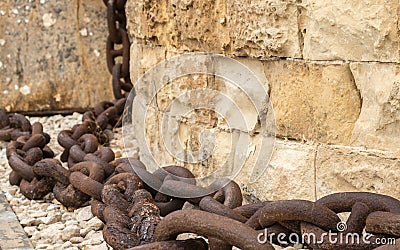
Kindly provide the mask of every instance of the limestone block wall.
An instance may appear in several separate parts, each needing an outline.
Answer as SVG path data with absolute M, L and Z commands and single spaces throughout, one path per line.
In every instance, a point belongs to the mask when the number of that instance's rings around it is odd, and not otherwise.
M 92 0 L 64 0 L 60 1 L 50 0 L 1 0 L 0 6 L 0 107 L 10 111 L 35 111 L 76 109 L 89 107 L 104 99 L 112 99 L 110 76 L 107 70 L 105 60 L 105 43 L 107 36 L 106 9 L 102 1 Z
M 131 50 L 131 78 L 135 81 L 147 70 L 159 62 L 176 55 L 191 52 L 211 52 L 223 54 L 238 60 L 249 67 L 259 78 L 269 93 L 276 117 L 277 140 L 269 167 L 257 183 L 248 183 L 249 168 L 257 153 L 258 148 L 248 155 L 245 167 L 237 179 L 250 199 L 298 198 L 315 199 L 335 191 L 369 191 L 387 194 L 400 198 L 400 147 L 400 70 L 398 1 L 384 0 L 319 1 L 315 0 L 257 0 L 253 1 L 215 0 L 194 1 L 190 0 L 149 1 L 127 0 L 128 27 L 133 43 Z M 203 114 L 203 125 L 196 126 L 189 122 L 182 122 L 177 130 L 183 143 L 188 147 L 201 146 L 197 138 L 198 131 L 207 124 L 212 128 L 222 146 L 231 137 L 215 114 Z M 188 78 L 160 93 L 157 105 L 170 101 L 189 89 L 210 88 L 229 93 L 229 88 L 214 79 Z M 154 116 L 147 124 L 149 146 L 162 164 L 178 163 L 163 148 L 158 131 L 160 117 Z M 191 167 L 198 172 L 208 171 L 221 161 L 225 154 L 221 151 L 200 164 Z M 251 133 L 253 142 L 259 139 L 258 133 Z M 248 108 L 249 119 L 257 121 Z

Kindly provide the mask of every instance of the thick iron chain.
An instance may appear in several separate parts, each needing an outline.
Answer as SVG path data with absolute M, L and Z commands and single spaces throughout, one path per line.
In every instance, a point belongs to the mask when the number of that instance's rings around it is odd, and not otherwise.
M 115 99 L 120 99 L 127 95 L 122 92 L 129 93 L 133 86 L 131 82 L 129 71 L 130 63 L 130 42 L 126 27 L 127 22 L 125 8 L 126 0 L 103 0 L 103 1 L 107 8 L 107 21 L 109 34 L 107 38 L 106 47 L 106 57 L 108 70 L 112 76 L 112 86 Z M 117 62 L 117 58 L 121 58 L 119 63 Z

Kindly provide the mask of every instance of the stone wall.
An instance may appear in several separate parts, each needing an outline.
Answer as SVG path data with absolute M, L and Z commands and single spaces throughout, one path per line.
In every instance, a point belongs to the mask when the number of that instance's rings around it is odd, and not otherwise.
M 105 14 L 106 9 L 102 1 L 94 0 L 65 0 L 61 1 L 49 0 L 1 0 L 0 5 L 0 107 L 10 111 L 29 111 L 60 110 L 86 108 L 104 99 L 112 99 L 110 76 L 107 70 L 105 60 L 105 43 L 107 35 L 107 30 Z
M 135 81 L 147 70 L 159 62 L 176 55 L 188 52 L 211 52 L 220 53 L 238 60 L 249 67 L 259 78 L 270 95 L 276 118 L 277 140 L 272 158 L 267 170 L 258 182 L 249 184 L 248 177 L 253 156 L 249 154 L 244 168 L 237 180 L 250 199 L 299 198 L 315 199 L 336 191 L 370 191 L 388 194 L 400 198 L 399 186 L 400 172 L 399 160 L 400 126 L 400 73 L 398 12 L 399 2 L 391 0 L 353 0 L 349 1 L 285 0 L 250 1 L 216 0 L 194 1 L 190 0 L 152 1 L 127 0 L 128 28 L 133 41 L 131 52 L 131 78 Z M 164 90 L 158 97 L 158 104 L 175 99 L 179 94 L 190 89 L 211 88 L 227 93 L 227 89 L 214 79 L 187 79 L 174 87 Z M 158 133 L 160 117 L 154 116 L 148 121 L 149 145 L 161 164 L 177 163 L 162 147 Z M 184 145 L 202 144 L 195 139 L 201 128 L 183 122 L 177 130 Z M 220 143 L 229 142 L 230 135 L 217 120 L 211 127 Z M 193 168 L 200 173 L 220 162 L 224 154 L 220 153 Z M 252 136 L 253 143 L 260 138 L 255 132 Z M 213 115 L 204 117 L 212 122 Z

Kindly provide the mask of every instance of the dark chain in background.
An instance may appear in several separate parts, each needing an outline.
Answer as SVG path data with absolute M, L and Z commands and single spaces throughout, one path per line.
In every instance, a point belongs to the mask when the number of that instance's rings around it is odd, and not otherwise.
M 129 70 L 130 56 L 130 42 L 126 28 L 127 22 L 125 8 L 126 0 L 103 0 L 103 1 L 107 8 L 107 21 L 109 33 L 106 44 L 106 57 L 108 70 L 112 76 L 112 82 L 113 92 L 115 99 L 122 99 L 125 95 L 121 92 L 129 93 L 133 86 L 131 82 Z M 116 62 L 119 57 L 121 62 Z
M 0 110 L 0 140 L 9 141 L 6 148 L 7 159 L 12 170 L 9 179 L 11 185 L 19 185 L 21 193 L 29 199 L 42 199 L 52 191 L 55 198 L 68 208 L 76 208 L 90 204 L 93 213 L 105 223 L 103 234 L 105 241 L 115 249 L 230 249 L 234 246 L 244 249 L 274 249 L 271 243 L 287 247 L 293 238 L 302 239 L 303 234 L 313 234 L 319 240 L 328 232 L 336 232 L 334 243 L 325 238 L 323 242 L 304 242 L 307 248 L 318 249 L 399 249 L 399 246 L 388 245 L 380 246 L 376 243 L 397 239 L 396 243 L 400 246 L 400 201 L 390 196 L 364 192 L 337 193 L 326 196 L 314 202 L 303 200 L 281 200 L 242 205 L 242 194 L 238 185 L 232 181 L 218 191 L 207 196 L 189 199 L 168 196 L 157 191 L 160 187 L 171 190 L 207 192 L 207 187 L 196 186 L 195 177 L 189 170 L 178 166 L 166 166 L 152 173 L 147 171 L 145 166 L 140 160 L 133 158 L 115 158 L 114 152 L 107 146 L 114 127 L 119 126 L 127 96 L 133 87 L 129 74 L 129 65 L 130 43 L 126 28 L 125 0 L 103 0 L 107 8 L 107 17 L 109 32 L 107 39 L 107 65 L 112 77 L 112 83 L 115 100 L 111 102 L 103 101 L 97 104 L 92 110 L 85 112 L 81 123 L 68 130 L 60 131 L 57 140 L 64 150 L 60 157 L 60 161 L 54 158 L 55 154 L 47 145 L 51 139 L 40 123 L 31 124 L 27 118 L 19 113 L 7 114 L 4 110 Z M 370 233 L 369 243 L 343 240 L 354 234 L 361 235 Z M 178 234 L 189 232 L 208 238 L 208 243 L 202 238 L 176 240 Z M 341 222 L 337 213 L 351 212 L 344 229 L 338 228 Z M 137 173 L 150 177 L 156 190 L 148 186 L 138 177 Z M 182 182 L 175 180 L 174 176 L 188 178 L 194 181 Z M 194 209 L 182 209 L 186 202 L 191 203 Z

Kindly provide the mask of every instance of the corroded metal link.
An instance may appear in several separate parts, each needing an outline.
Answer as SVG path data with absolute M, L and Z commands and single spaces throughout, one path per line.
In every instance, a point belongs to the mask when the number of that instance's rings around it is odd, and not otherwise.
M 119 29 L 126 29 L 126 18 L 124 14 L 120 14 L 116 7 L 115 0 L 111 0 L 107 2 L 107 21 L 109 33 L 111 38 L 113 42 L 118 44 L 122 43 L 122 39 L 119 33 L 118 32 Z
M 103 183 L 105 175 L 103 168 L 98 164 L 94 162 L 82 162 L 75 165 L 70 169 L 72 173 L 70 174 L 69 179 L 70 183 L 77 189 L 90 196 L 98 200 L 101 200 L 101 195 L 103 187 L 102 181 Z
M 21 155 L 18 152 L 18 150 L 21 150 L 24 145 L 24 143 L 16 141 L 11 141 L 11 142 L 7 144 L 6 149 L 6 156 L 8 160 L 11 155 Z
M 361 235 L 364 229 L 366 223 L 366 219 L 368 215 L 370 212 L 369 207 L 363 203 L 357 202 L 353 205 L 353 206 L 350 214 L 346 222 L 347 228 L 344 233 L 356 233 L 360 235 Z
M 123 99 L 133 87 L 130 78 L 129 71 L 130 49 L 130 43 L 127 31 L 126 30 L 126 15 L 124 6 L 127 1 L 121 0 L 109 0 L 104 2 L 107 7 L 107 20 L 109 33 L 106 44 L 106 57 L 108 70 L 112 75 L 112 84 L 114 96 L 117 99 Z M 122 63 L 116 63 L 116 57 L 122 57 Z M 119 49 L 116 49 L 116 44 L 123 46 Z M 121 93 L 123 89 L 126 93 L 125 94 Z
M 12 137 L 12 134 L 14 130 L 13 128 L 6 127 L 1 129 L 0 130 L 0 140 L 3 141 L 10 141 Z
M 122 90 L 129 92 L 133 87 L 129 77 L 122 77 L 121 72 L 122 68 L 122 64 L 118 63 L 113 66 L 112 71 L 112 87 L 115 99 L 121 99 L 125 97 L 125 96 L 122 92 Z M 120 80 L 124 78 L 124 81 Z
M 103 236 L 106 241 L 113 249 L 120 250 L 131 248 L 138 245 L 139 241 L 136 235 L 132 233 L 129 227 L 125 227 L 122 225 L 118 223 L 114 222 L 109 222 L 104 226 L 103 231 Z
M 158 169 L 152 174 L 149 173 L 144 170 L 137 170 L 140 177 L 141 176 L 147 176 L 146 180 L 152 182 L 149 188 L 150 192 L 152 192 L 154 196 L 154 202 L 160 209 L 161 216 L 165 216 L 170 213 L 174 211 L 178 210 L 182 208 L 185 202 L 185 200 L 175 197 L 170 197 L 166 195 L 159 191 L 163 189 L 163 181 L 172 180 L 181 180 L 191 185 L 196 185 L 195 176 L 187 169 L 183 167 L 177 166 L 168 166 Z M 199 202 L 196 200 L 197 204 Z M 185 179 L 178 179 L 183 178 Z
M 8 160 L 9 162 L 10 167 L 20 176 L 24 179 L 28 181 L 28 182 L 32 181 L 35 176 L 31 166 L 26 163 L 19 155 L 11 155 Z
M 74 164 L 83 161 L 86 154 L 82 149 L 80 145 L 75 145 L 71 147 L 69 151 L 69 161 L 70 163 L 71 159 Z M 71 168 L 73 164 L 71 165 L 69 164 L 67 165 Z
M 23 178 L 19 175 L 13 170 L 12 170 L 9 175 L 9 181 L 10 185 L 17 185 L 19 186 L 22 179 Z
M 52 178 L 48 177 L 44 177 L 40 179 L 34 178 L 32 181 L 28 181 L 24 179 L 21 180 L 20 185 L 20 190 L 22 194 L 26 197 L 31 200 L 43 199 L 44 195 L 45 196 L 52 191 L 55 184 L 55 180 Z
M 102 192 L 102 200 L 107 206 L 110 205 L 117 207 L 121 210 L 127 212 L 130 206 L 129 202 L 132 198 L 133 193 L 137 190 L 143 188 L 143 184 L 136 174 L 128 173 L 122 173 L 114 176 L 109 179 L 104 185 Z
M 2 129 L 8 126 L 9 126 L 10 122 L 9 118 L 6 112 L 2 109 L 0 109 L 0 129 Z
M 106 222 L 104 217 L 103 213 L 106 207 L 106 206 L 102 201 L 94 199 L 94 200 L 91 201 L 91 211 L 93 215 L 94 215 L 104 222 Z
M 114 105 L 116 108 L 118 112 L 118 114 L 122 114 L 123 113 L 127 98 L 120 98 L 122 99 L 118 99 L 114 100 Z M 124 90 L 127 91 L 129 90 Z M 133 88 L 133 85 L 132 86 Z
M 139 160 L 135 158 L 130 157 L 126 158 L 119 158 L 111 162 L 111 164 L 116 170 L 118 166 L 123 163 L 128 165 L 130 169 L 139 168 L 146 169 L 145 165 Z
M 237 183 L 233 181 L 229 181 L 227 184 L 214 195 L 214 199 L 218 200 L 219 201 L 229 208 L 233 209 L 242 205 L 243 199 L 242 193 L 240 188 L 238 184 Z
M 110 223 L 113 222 L 121 225 L 124 227 L 128 227 L 128 228 L 132 227 L 132 221 L 127 214 L 122 211 L 116 207 L 112 206 L 106 206 L 103 211 L 103 216 L 106 223 Z
M 108 178 L 111 174 L 115 172 L 115 168 L 109 163 L 115 159 L 115 155 L 113 151 L 110 149 L 105 147 L 99 149 L 95 152 L 92 154 L 86 154 L 83 159 L 85 161 L 90 161 L 95 162 L 100 165 L 103 169 L 104 170 L 105 178 Z
M 98 148 L 99 144 L 97 138 L 92 134 L 85 134 L 81 136 L 77 141 L 82 149 L 85 153 L 94 153 Z
M 110 107 L 114 106 L 114 103 L 107 101 L 102 101 L 95 105 L 95 107 L 93 109 L 94 114 L 96 117 L 100 115 L 103 112 Z
M 25 162 L 29 165 L 32 166 L 37 162 L 41 160 L 42 160 L 44 155 L 42 150 L 38 147 L 36 147 L 29 149 L 26 153 L 26 154 L 24 158 Z
M 218 215 L 198 210 L 179 210 L 167 215 L 158 225 L 154 237 L 155 241 L 175 240 L 178 235 L 182 233 L 195 233 L 201 236 L 216 238 L 222 240 L 242 249 L 254 250 L 263 249 L 268 249 L 273 250 L 274 248 L 270 243 L 260 244 L 257 240 L 258 233 L 253 229 L 240 222 Z
M 72 130 L 62 130 L 58 135 L 57 139 L 59 144 L 67 151 L 74 145 L 75 145 L 79 144 L 72 138 Z
M 396 238 L 400 238 L 400 214 L 396 214 L 388 212 L 377 211 L 368 215 L 367 219 L 366 220 L 366 231 L 370 233 L 374 233 L 392 235 L 396 237 Z
M 84 120 L 83 123 L 75 127 L 71 136 L 74 140 L 78 140 L 80 138 L 85 134 L 93 134 L 96 130 L 96 124 L 93 122 L 88 120 Z
M 9 126 L 12 128 L 16 128 L 20 129 L 25 132 L 31 132 L 31 125 L 29 121 L 24 115 L 16 113 L 9 115 Z
M 158 207 L 152 202 L 152 198 L 151 194 L 147 191 L 143 189 L 139 189 L 134 192 L 132 202 L 132 206 L 128 214 L 132 222 L 132 226 L 131 230 L 138 236 L 140 245 L 152 242 L 153 237 L 155 230 L 157 226 L 160 221 L 160 212 Z
M 113 123 L 116 119 L 117 121 L 118 113 L 117 109 L 113 106 L 108 108 L 99 115 L 96 119 L 97 124 L 99 125 L 101 129 L 105 129 L 110 122 Z
M 70 184 L 66 186 L 58 182 L 54 187 L 53 190 L 54 197 L 61 203 L 65 206 L 68 207 L 74 208 L 78 208 L 80 207 L 92 198 L 88 195 L 78 190 L 72 185 Z
M 35 147 L 43 148 L 46 145 L 47 141 L 45 137 L 41 134 L 35 134 L 31 136 L 22 148 L 22 150 L 26 152 L 27 151 L 32 148 Z
M 64 168 L 58 160 L 54 159 L 44 159 L 34 164 L 33 169 L 34 173 L 38 176 L 45 176 L 50 177 L 54 179 L 58 182 L 66 186 L 70 184 L 69 179 L 70 171 Z
M 371 212 L 376 211 L 386 211 L 394 213 L 400 213 L 400 201 L 392 197 L 380 194 L 371 193 L 367 192 L 347 192 L 343 193 L 337 193 L 326 196 L 316 201 L 316 202 L 325 206 L 337 213 L 346 212 L 350 212 L 353 206 L 356 202 L 360 202 L 365 204 L 370 208 Z
M 200 209 L 206 211 L 223 216 L 236 220 L 240 222 L 245 223 L 247 220 L 247 218 L 239 214 L 239 213 L 232 209 L 222 204 L 216 200 L 211 197 L 207 196 L 203 198 L 202 199 L 199 204 Z
M 114 0 L 115 4 L 117 10 L 123 10 L 127 1 L 128 0 Z M 107 8 L 108 5 L 108 2 L 113 0 L 103 0 L 103 2 Z
M 151 194 L 142 189 L 138 189 L 133 194 L 131 198 L 132 205 L 128 214 L 126 213 L 127 209 L 115 206 L 115 203 L 106 207 L 103 212 L 104 220 L 107 222 L 103 232 L 104 237 L 109 244 L 115 249 L 124 249 L 138 245 L 148 243 L 152 241 L 155 228 L 159 222 L 159 210 L 155 205 L 151 203 L 152 199 Z
M 263 207 L 260 211 L 259 218 L 259 222 L 262 227 L 267 227 L 277 222 L 284 221 L 302 221 L 312 223 L 324 229 L 331 230 L 335 231 L 337 224 L 341 221 L 335 212 L 320 204 L 305 200 L 283 200 L 281 201 L 275 201 L 268 204 Z
M 195 239 L 179 240 L 177 240 L 166 241 L 149 243 L 149 244 L 138 246 L 132 248 L 126 249 L 129 250 L 156 250 L 164 249 L 185 250 L 194 250 L 192 249 L 201 250 L 207 250 L 208 246 L 207 242 L 203 239 L 199 238 Z
M 122 63 L 120 71 L 120 77 L 122 78 L 129 77 L 129 60 L 130 56 L 129 53 L 130 43 L 127 31 L 122 29 L 119 29 L 119 33 L 121 37 L 122 41 L 122 48 L 118 49 L 114 48 L 116 43 L 114 43 L 109 35 L 107 39 L 106 50 L 106 55 L 107 65 L 108 69 L 111 74 L 113 73 L 113 69 L 116 64 L 116 60 L 114 60 L 118 57 L 122 57 Z
M 36 121 L 33 125 L 32 123 L 32 132 L 33 136 L 35 134 L 43 134 L 43 127 L 41 123 L 37 122 Z

